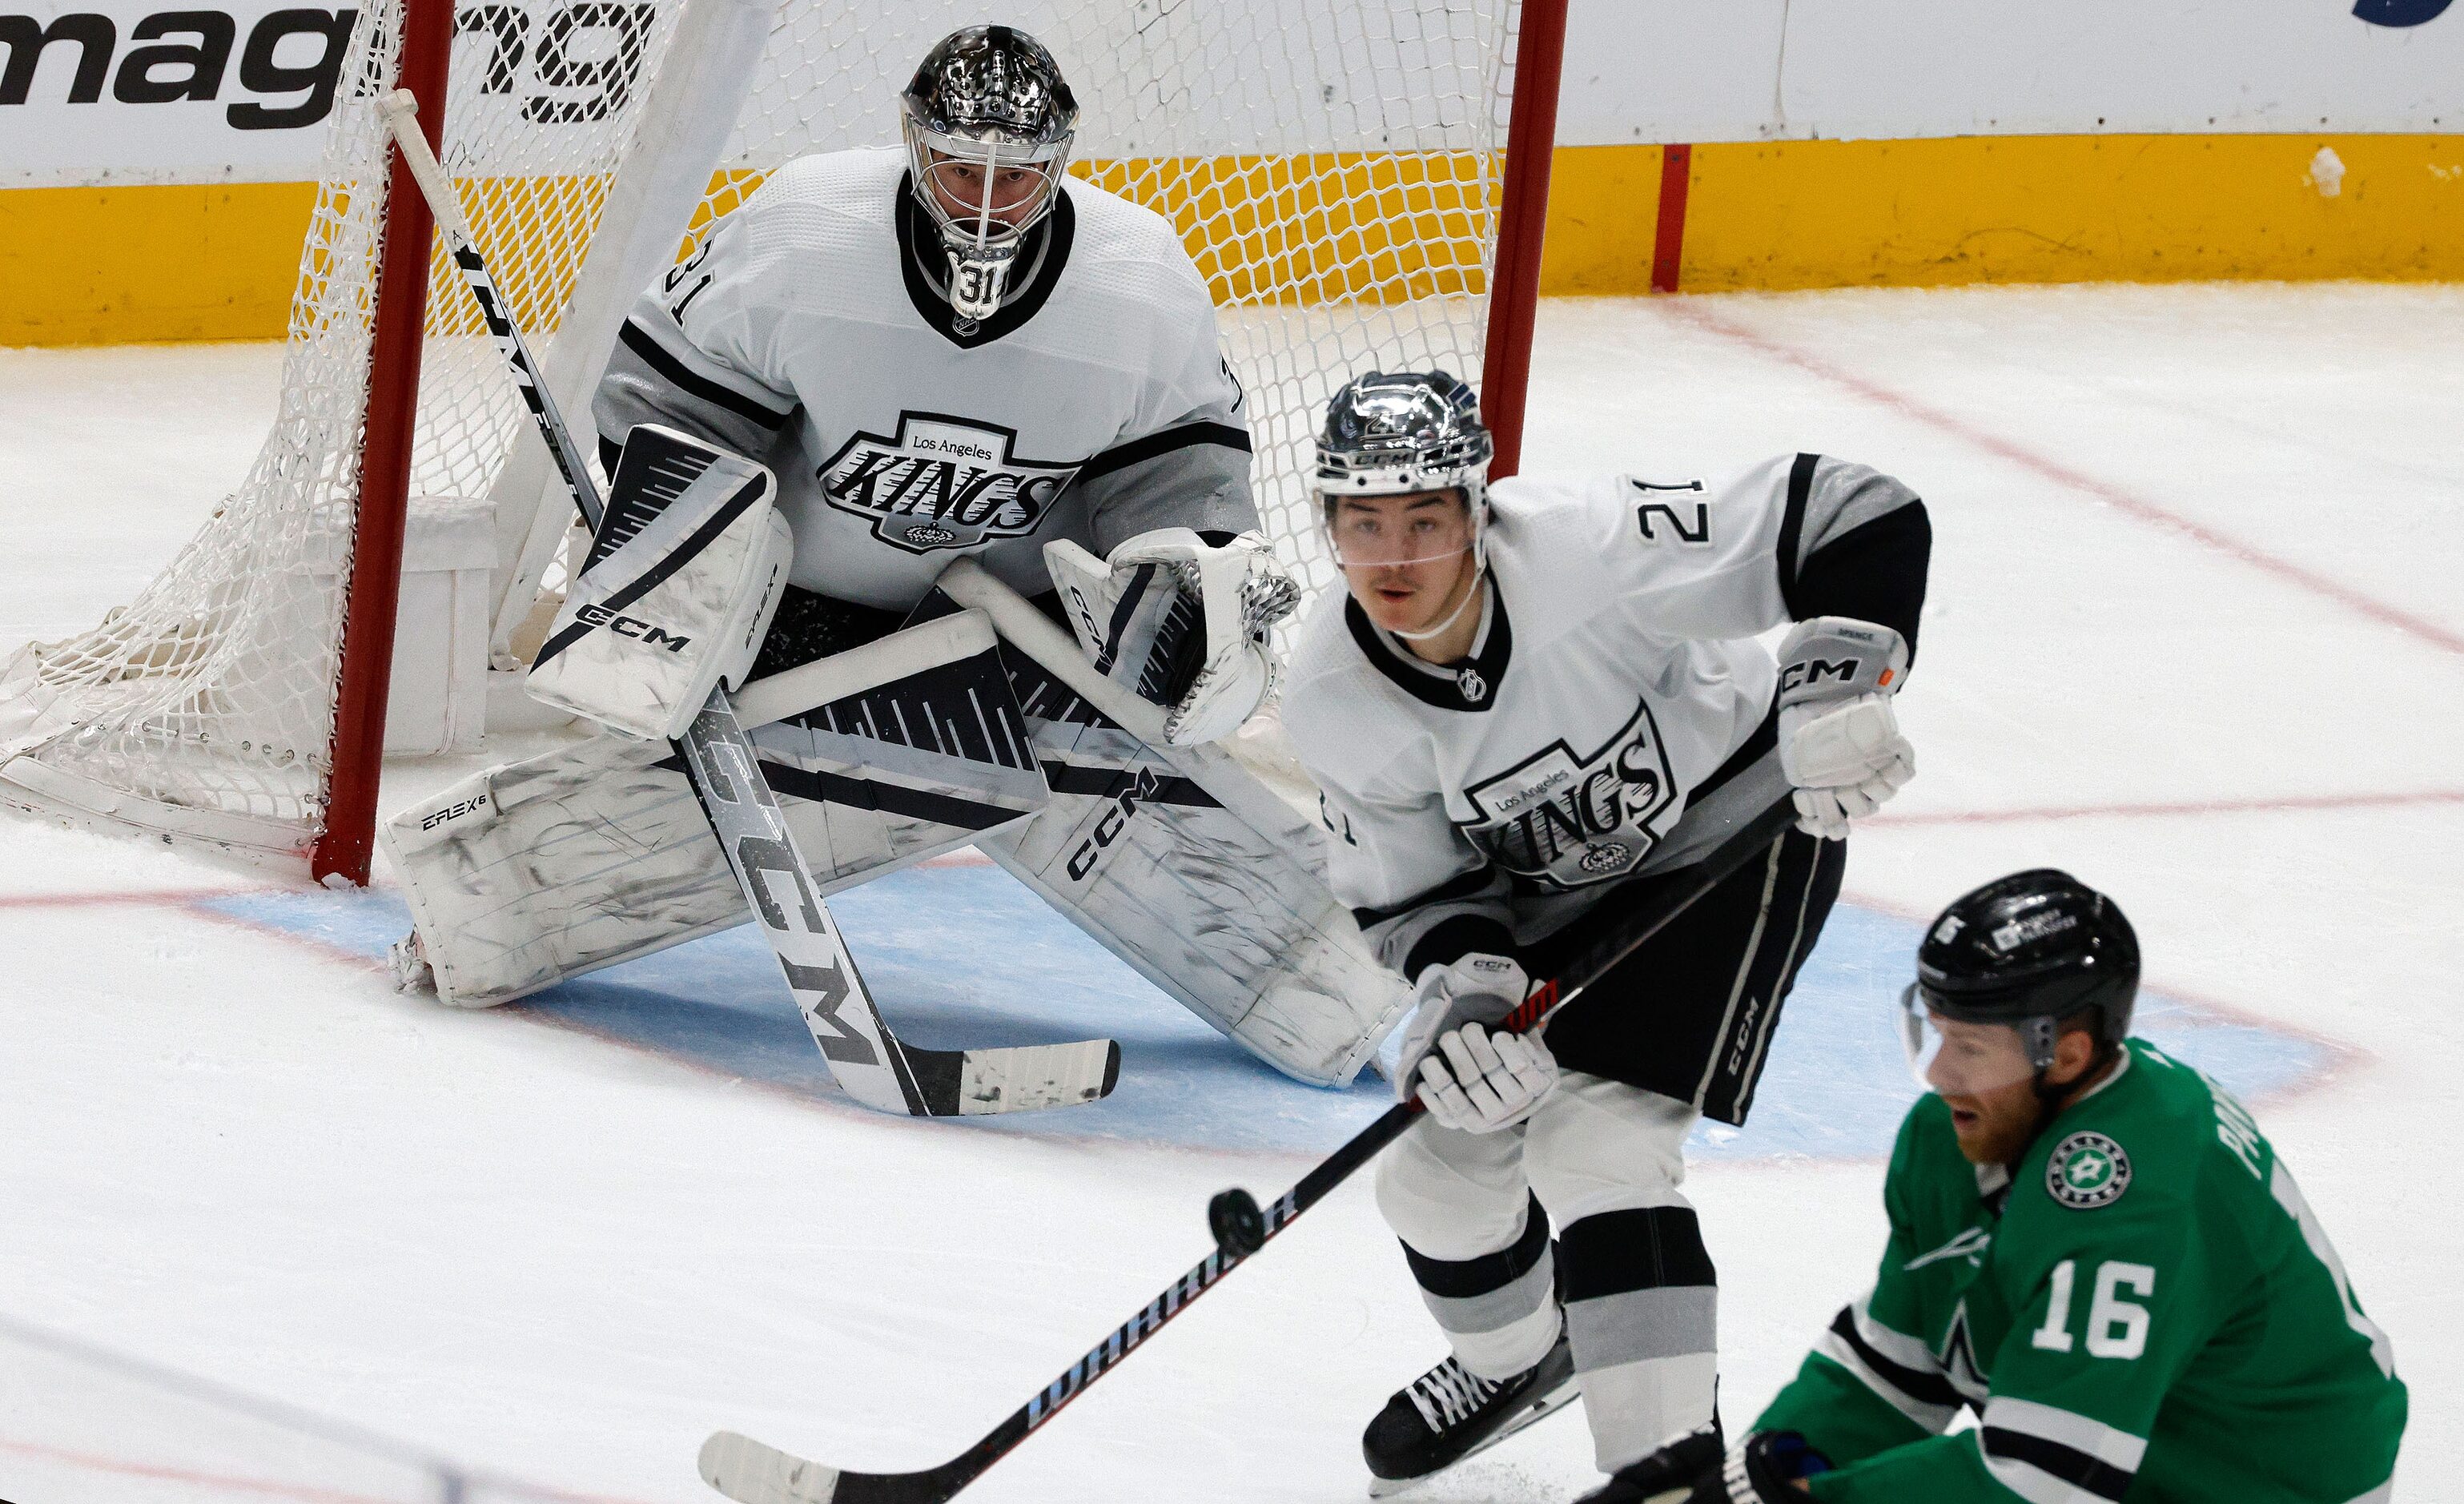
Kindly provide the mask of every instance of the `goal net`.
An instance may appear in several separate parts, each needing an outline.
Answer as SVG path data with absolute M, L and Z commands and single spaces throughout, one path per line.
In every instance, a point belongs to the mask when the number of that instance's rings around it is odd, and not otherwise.
M 1333 580 L 1308 502 L 1310 440 L 1325 396 L 1357 371 L 1435 365 L 1479 379 L 1505 191 L 1508 114 L 1526 0 L 1045 0 L 998 9 L 952 0 L 465 0 L 455 11 L 443 151 L 483 248 L 586 452 L 588 393 L 629 300 L 676 256 L 683 236 L 741 203 L 778 165 L 805 153 L 897 144 L 897 92 L 930 44 L 957 26 L 999 20 L 1030 31 L 1053 50 L 1083 106 L 1073 172 L 1164 214 L 1214 291 L 1226 356 L 1248 395 L 1260 506 L 1277 545 L 1312 591 Z M 396 78 L 405 7 L 451 0 L 388 0 L 362 11 L 338 100 L 292 313 L 277 420 L 249 476 L 145 591 L 86 633 L 24 649 L 0 671 L 0 798 L 254 852 L 306 855 L 326 833 L 336 777 L 335 713 L 365 433 L 411 415 L 370 410 L 367 397 L 388 154 L 375 99 Z M 486 505 L 495 525 L 495 637 L 499 664 L 517 662 L 518 630 L 555 573 L 568 511 L 502 365 L 449 264 L 432 252 L 408 483 L 412 508 Z

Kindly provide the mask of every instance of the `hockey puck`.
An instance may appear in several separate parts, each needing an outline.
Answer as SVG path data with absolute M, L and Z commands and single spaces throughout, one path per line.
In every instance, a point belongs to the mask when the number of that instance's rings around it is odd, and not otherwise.
M 1266 1228 L 1263 1212 L 1254 1198 L 1243 1189 L 1236 1187 L 1221 1191 L 1210 1201 L 1208 1211 L 1209 1226 L 1219 1248 L 1229 1256 L 1245 1257 L 1258 1251 L 1265 1242 Z

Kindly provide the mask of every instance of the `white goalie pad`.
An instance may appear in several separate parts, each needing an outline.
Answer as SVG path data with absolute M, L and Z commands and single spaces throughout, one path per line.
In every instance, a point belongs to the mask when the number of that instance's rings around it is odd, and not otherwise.
M 1047 808 L 1021 829 L 977 844 L 1119 957 L 1228 1037 L 1298 1080 L 1329 1086 L 1349 1084 L 1409 1007 L 1409 988 L 1375 958 L 1352 916 L 1323 882 L 1320 829 L 1217 746 L 1172 748 L 1162 744 L 1163 712 L 1099 673 L 1061 629 L 969 560 L 945 570 L 940 586 L 957 601 L 987 610 L 1003 638 L 1026 659 L 1013 684 L 1035 734 L 1051 797 Z
M 605 519 L 535 661 L 526 685 L 533 697 L 620 732 L 662 743 L 682 735 L 715 686 L 737 687 L 753 663 L 777 607 L 793 553 L 792 534 L 771 503 L 774 480 L 766 467 L 653 424 L 630 431 L 611 477 Z
M 1372 956 L 1353 920 L 1303 858 L 1305 848 L 1247 823 L 1157 753 L 1111 724 L 1040 720 L 1035 735 L 1051 792 L 1046 809 L 1023 825 L 977 841 L 981 849 L 1128 963 L 1225 1035 L 1294 1078 L 1325 1087 L 1349 1084 L 1409 1006 L 1408 988 Z
M 484 1007 L 747 920 L 748 911 L 671 747 L 612 733 L 468 779 L 393 815 L 378 833 L 413 913 L 417 951 L 397 956 L 404 982 L 427 981 L 447 1004 Z M 981 615 L 945 617 L 745 687 L 737 707 L 747 723 L 763 769 L 824 895 L 969 843 L 1043 807 L 1044 784 Z

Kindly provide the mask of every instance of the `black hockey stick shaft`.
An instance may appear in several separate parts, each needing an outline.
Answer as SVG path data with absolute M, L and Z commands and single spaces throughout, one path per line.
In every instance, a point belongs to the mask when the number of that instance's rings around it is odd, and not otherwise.
M 1185 1309 L 1402 1135 L 1423 1110 L 1416 1095 L 1387 1111 L 1309 1172 L 1264 1212 L 1254 1246 L 1244 1250 L 1220 1246 L 960 1455 L 935 1468 L 910 1473 L 835 1471 L 726 1433 L 714 1436 L 703 1449 L 704 1478 L 733 1497 L 766 1504 L 945 1504 Z M 1795 817 L 1792 799 L 1782 798 L 1734 830 L 1686 872 L 1691 880 L 1628 916 L 1559 974 L 1534 990 L 1499 1027 L 1517 1033 L 1530 1029 L 1596 983 L 1748 862 L 1783 837 Z
M 428 199 L 449 254 L 481 311 L 483 321 L 506 361 L 519 391 L 579 512 L 592 531 L 598 530 L 605 504 L 517 323 L 513 320 L 476 245 L 457 197 L 417 127 L 415 98 L 407 90 L 395 90 L 380 101 L 380 109 L 393 132 L 405 164 Z

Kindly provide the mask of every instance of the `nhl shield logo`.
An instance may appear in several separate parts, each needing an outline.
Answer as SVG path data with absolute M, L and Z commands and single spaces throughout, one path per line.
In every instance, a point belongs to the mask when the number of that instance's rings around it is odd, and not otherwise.
M 2119 1142 L 2102 1134 L 2081 1131 L 2066 1137 L 2057 1146 L 2049 1159 L 2046 1174 L 2048 1193 L 2060 1204 L 2075 1209 L 2092 1209 L 2112 1204 L 2125 1192 L 2133 1175 L 2128 1158 Z
M 1014 431 L 960 417 L 904 410 L 894 437 L 858 431 L 816 473 L 819 485 L 830 507 L 868 520 L 874 538 L 910 553 L 970 548 L 993 540 L 1028 536 L 1040 527 L 1079 468 L 1078 462 L 1053 464 L 1015 457 Z
M 1485 700 L 1488 693 L 1488 687 L 1484 677 L 1474 669 L 1467 667 L 1458 671 L 1455 676 L 1458 690 L 1466 700 L 1475 703 Z

